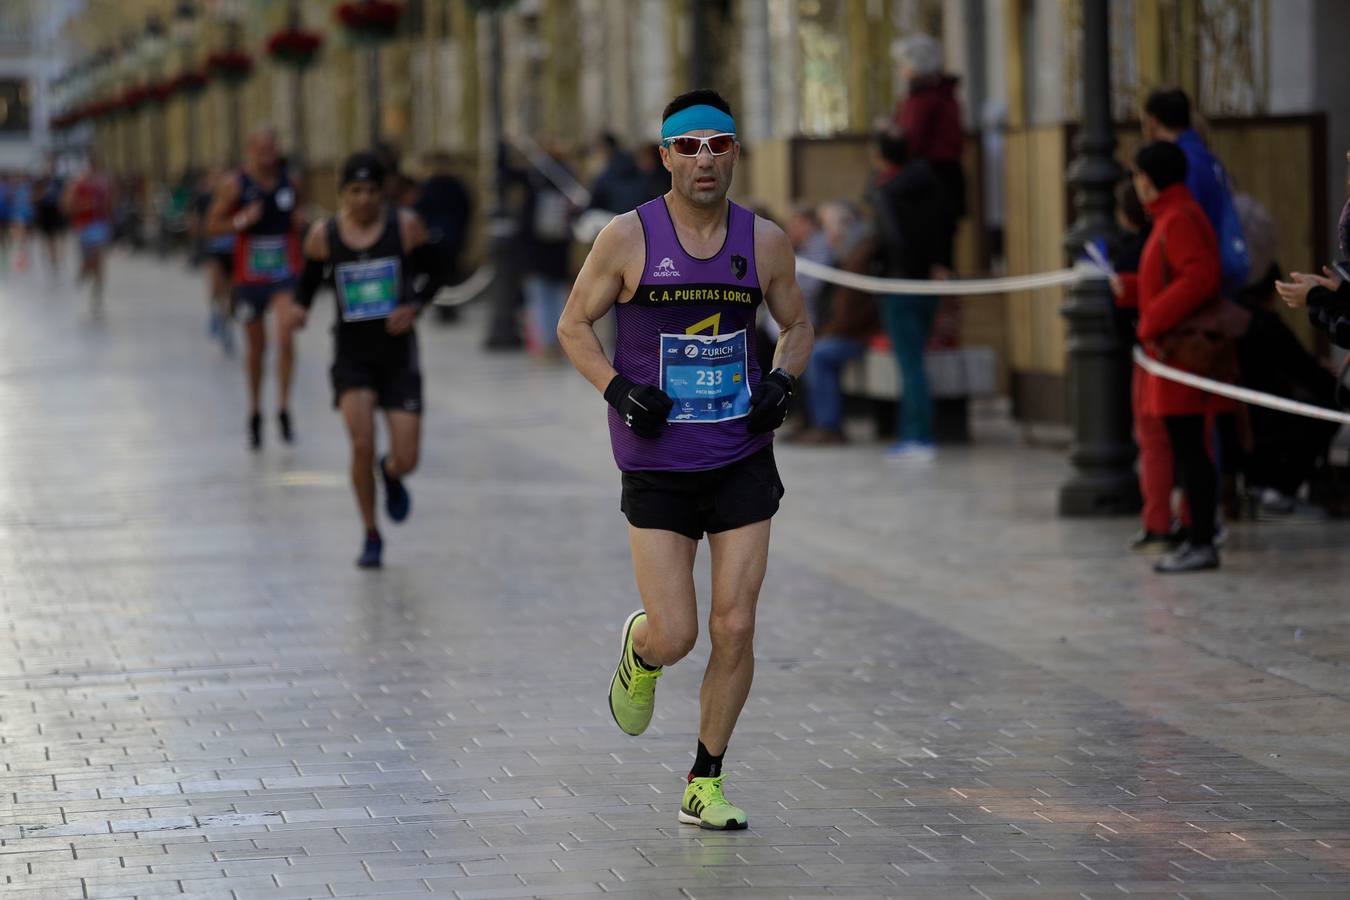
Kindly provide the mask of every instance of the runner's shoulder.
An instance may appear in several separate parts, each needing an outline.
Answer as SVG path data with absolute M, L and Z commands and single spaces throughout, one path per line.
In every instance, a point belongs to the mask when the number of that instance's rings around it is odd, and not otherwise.
M 622 265 L 624 261 L 634 253 L 645 253 L 645 239 L 643 227 L 637 211 L 633 210 L 615 216 L 598 234 L 592 248 L 591 254 L 597 253 L 609 258 L 617 265 Z
M 754 224 L 754 242 L 757 265 L 763 269 L 770 270 L 792 262 L 795 256 L 795 252 L 788 237 L 781 227 L 771 220 L 759 215 L 755 215 Z

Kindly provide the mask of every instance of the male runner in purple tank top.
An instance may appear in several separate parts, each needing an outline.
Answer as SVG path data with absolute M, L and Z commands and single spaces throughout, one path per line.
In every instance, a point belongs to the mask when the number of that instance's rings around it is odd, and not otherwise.
M 772 433 L 785 419 L 796 376 L 806 367 L 814 337 L 796 281 L 793 249 L 781 229 L 726 199 L 739 149 L 729 105 L 714 91 L 698 90 L 679 96 L 664 110 L 661 156 L 673 179 L 671 192 L 615 219 L 602 231 L 576 281 L 558 329 L 562 346 L 576 367 L 609 401 L 612 448 L 622 475 L 622 509 L 629 520 L 632 557 L 644 608 L 629 616 L 623 628 L 621 657 L 610 687 L 610 707 L 616 722 L 628 735 L 642 734 L 653 716 L 655 679 L 692 649 L 698 636 L 698 619 L 692 570 L 699 541 L 706 531 L 712 556 L 711 653 L 700 693 L 699 740 L 678 820 L 712 829 L 746 828 L 746 815 L 722 795 L 722 757 L 752 683 L 754 615 L 767 563 L 770 523 L 784 492 L 773 457 Z M 755 314 L 762 301 L 782 328 L 771 372 L 761 375 L 753 350 Z M 617 318 L 617 341 L 612 364 L 594 333 L 594 324 L 613 308 Z

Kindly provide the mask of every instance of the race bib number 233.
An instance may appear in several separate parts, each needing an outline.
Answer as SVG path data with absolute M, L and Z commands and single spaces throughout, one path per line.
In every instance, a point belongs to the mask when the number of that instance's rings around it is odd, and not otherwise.
M 662 334 L 660 338 L 661 370 L 661 388 L 675 402 L 667 420 L 674 423 L 707 423 L 724 421 L 746 416 L 750 405 L 747 362 L 747 332 L 743 330 L 727 335 Z

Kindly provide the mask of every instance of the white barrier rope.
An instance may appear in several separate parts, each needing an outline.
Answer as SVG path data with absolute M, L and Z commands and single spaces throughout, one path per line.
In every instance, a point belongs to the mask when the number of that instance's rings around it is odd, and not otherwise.
M 590 205 L 591 192 L 563 166 L 546 153 L 531 137 L 523 136 L 507 137 L 506 141 L 512 145 L 525 156 L 531 165 L 575 206 L 582 209 Z
M 922 295 L 960 295 L 987 294 L 1044 288 L 1068 284 L 1082 277 L 1104 277 L 1099 267 L 1085 261 L 1076 268 L 1022 276 L 985 279 L 935 281 L 879 278 L 840 270 L 799 257 L 796 261 L 798 272 L 830 283 L 871 293 Z M 1134 349 L 1134 361 L 1153 375 L 1234 400 L 1286 413 L 1319 419 L 1343 425 L 1350 424 L 1350 413 L 1333 410 L 1209 379 L 1165 364 L 1148 356 L 1139 346 Z
M 1053 287 L 1072 283 L 1080 277 L 1080 270 L 1068 269 L 1036 274 L 983 279 L 949 280 L 889 279 L 843 271 L 798 256 L 796 261 L 797 272 L 822 281 L 871 293 L 917 295 L 970 295 L 1004 293 Z
M 464 305 L 478 298 L 492 282 L 495 273 L 492 265 L 486 264 L 479 267 L 463 282 L 457 285 L 441 287 L 432 301 L 434 305 L 441 307 L 456 307 Z
M 1332 410 L 1220 382 L 1169 366 L 1148 356 L 1140 346 L 1134 348 L 1134 359 L 1140 366 L 1153 375 L 1224 397 L 1286 413 L 1320 419 L 1344 425 L 1350 423 L 1350 413 Z

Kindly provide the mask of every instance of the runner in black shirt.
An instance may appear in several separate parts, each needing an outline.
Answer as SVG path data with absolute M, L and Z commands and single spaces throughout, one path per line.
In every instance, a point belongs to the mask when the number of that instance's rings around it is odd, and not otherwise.
M 331 372 L 335 406 L 341 410 L 352 444 L 351 477 L 365 531 L 365 543 L 358 567 L 379 568 L 383 544 L 375 517 L 375 408 L 385 409 L 389 436 L 389 452 L 379 460 L 389 518 L 400 523 L 410 512 L 411 498 L 402 481 L 418 465 L 423 389 L 414 324 L 423 305 L 439 286 L 439 267 L 423 224 L 415 213 L 386 206 L 383 195 L 384 169 L 372 154 L 357 154 L 348 159 L 342 170 L 339 214 L 313 224 L 304 242 L 305 263 L 293 311 L 295 327 L 303 327 L 316 290 L 326 283 L 333 287 L 339 313 L 334 327 L 335 357 Z

